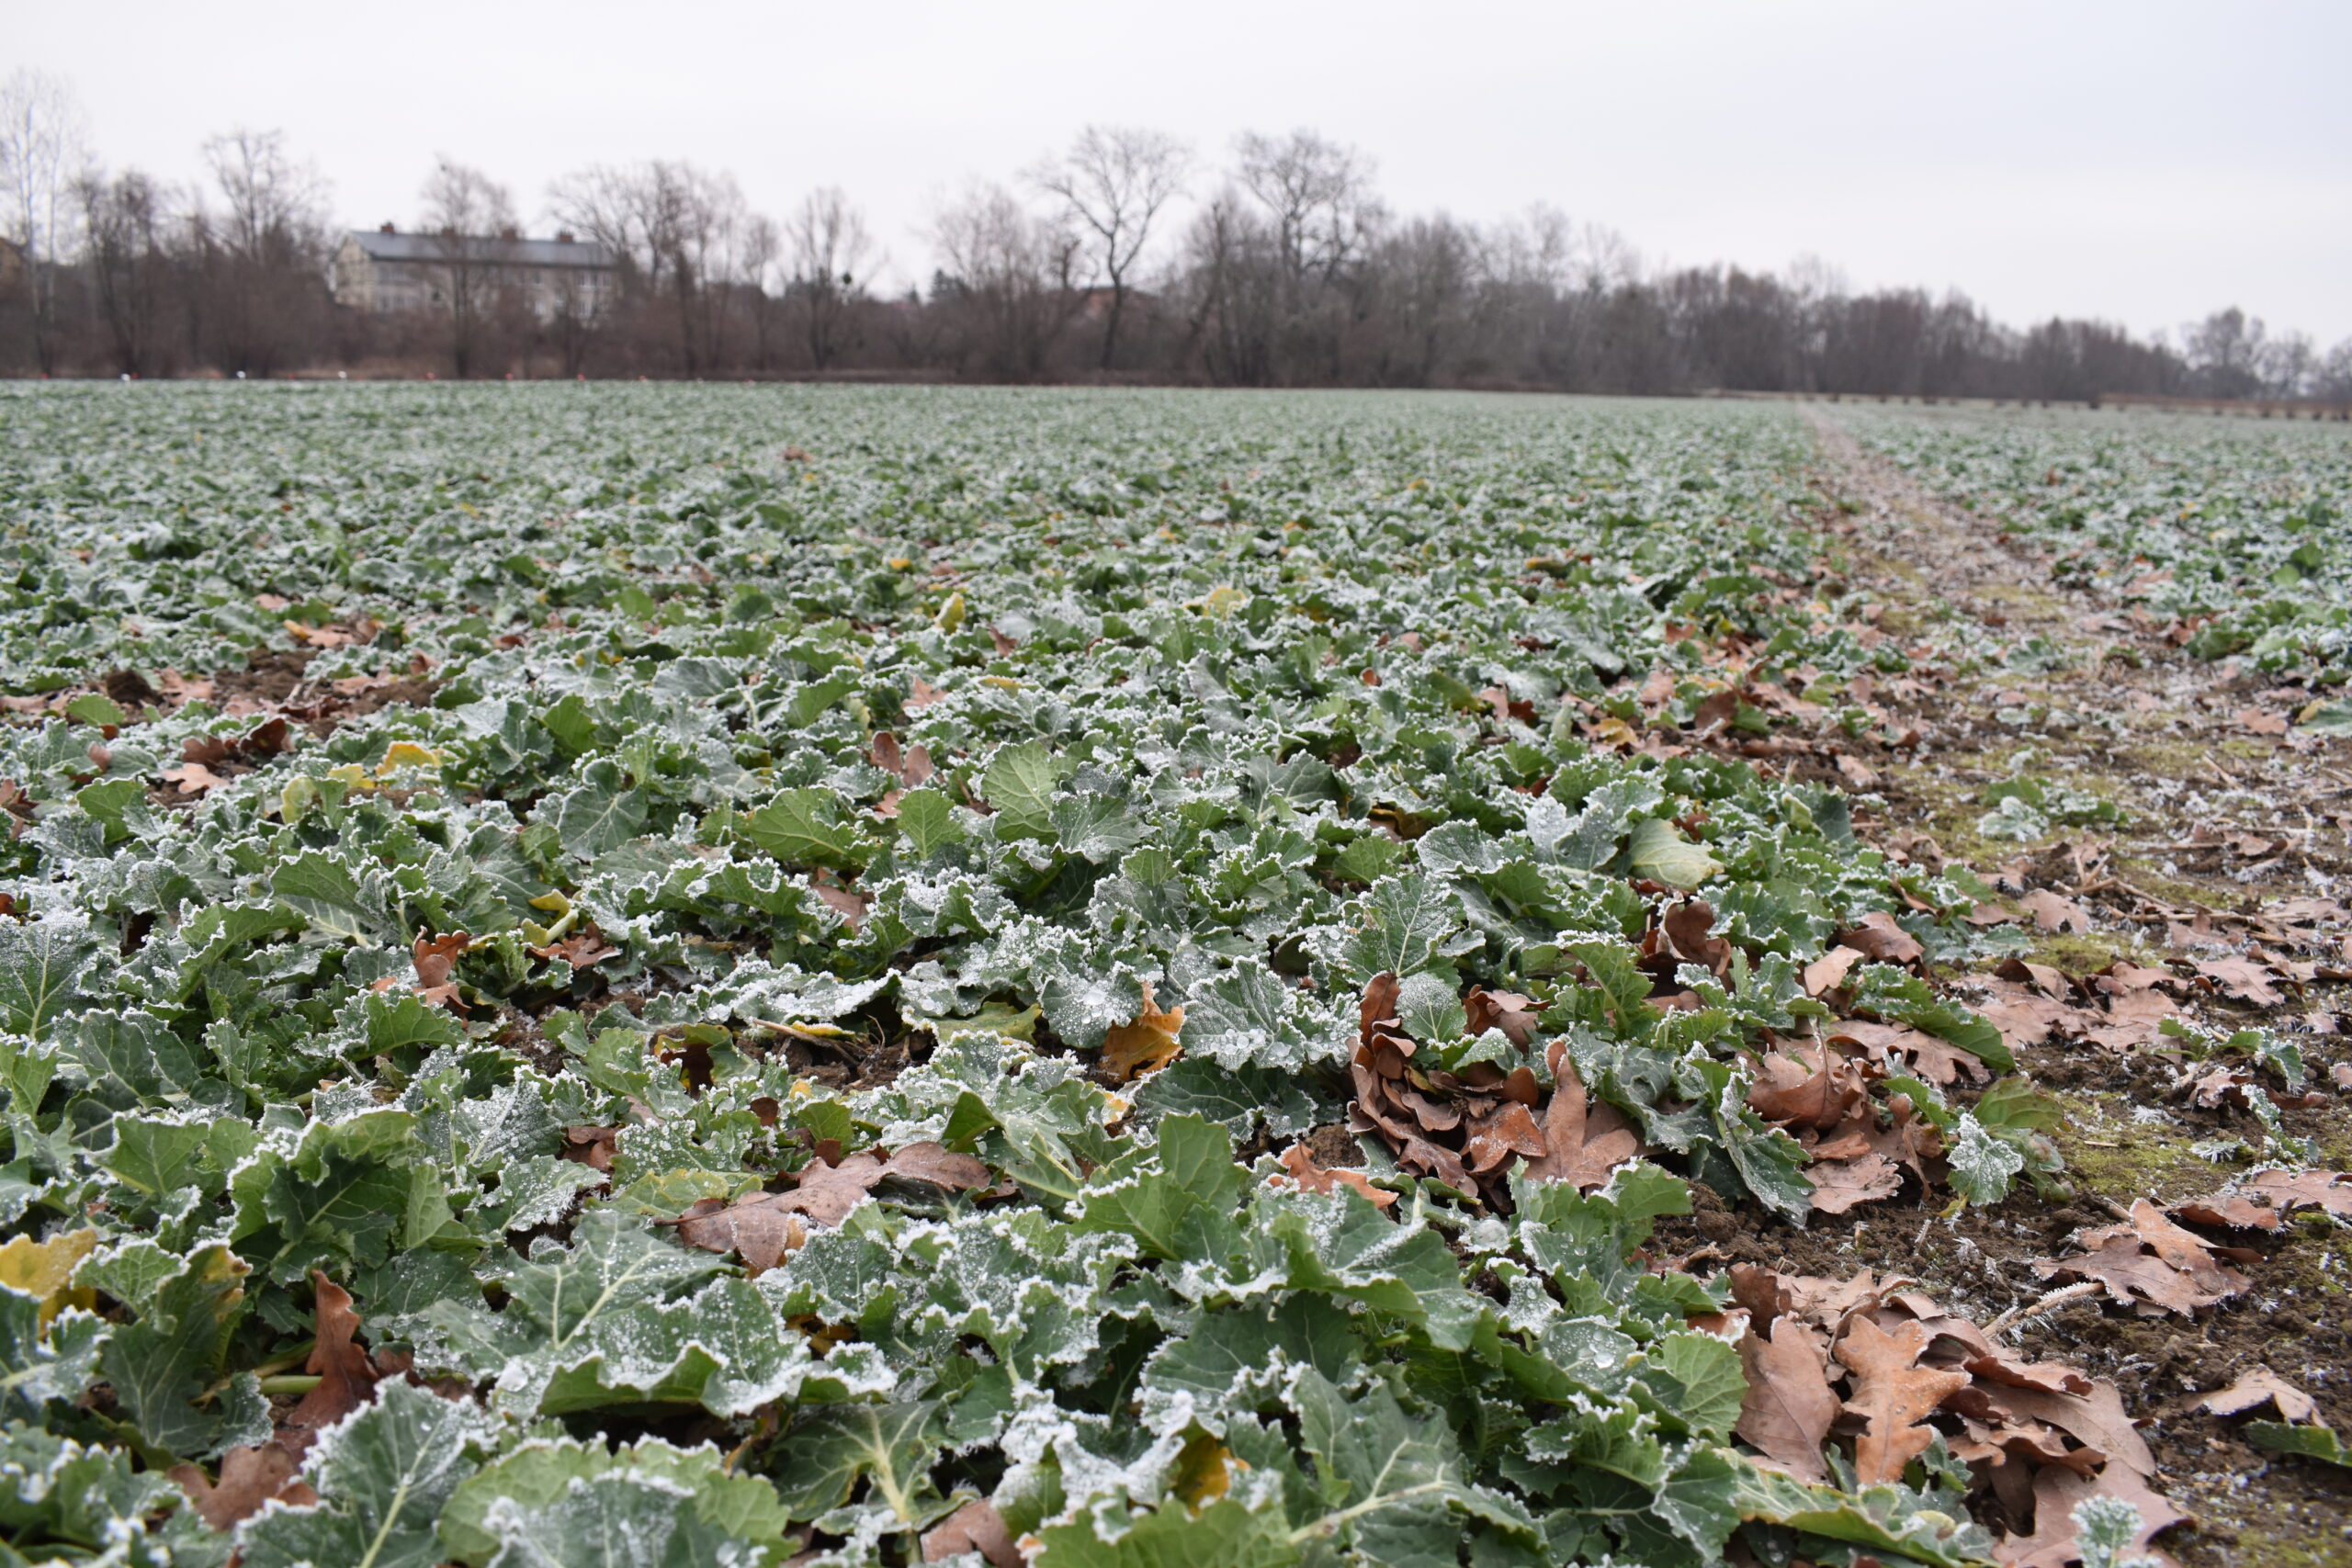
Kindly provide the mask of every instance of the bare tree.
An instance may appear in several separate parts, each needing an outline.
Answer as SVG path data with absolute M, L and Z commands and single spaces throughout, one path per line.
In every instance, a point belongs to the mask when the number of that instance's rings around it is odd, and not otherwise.
M 2185 330 L 2185 345 L 2190 368 L 2208 395 L 2230 399 L 2248 396 L 2261 389 L 2260 368 L 2266 347 L 2267 330 L 2261 318 L 2249 318 L 2235 306 L 2218 311 Z
M 71 231 L 72 187 L 85 156 L 82 114 L 70 86 L 61 79 L 26 67 L 16 72 L 0 88 L 0 184 L 5 184 L 5 238 L 19 254 L 30 310 L 37 363 L 44 375 L 57 367 L 57 273 L 63 257 L 62 247 Z
M 2269 339 L 2256 360 L 2256 369 L 2267 393 L 2286 399 L 2302 396 L 2315 378 L 2322 357 L 2309 334 L 2300 330 L 2290 330 Z
M 1278 139 L 1247 132 L 1238 139 L 1237 177 L 1263 210 L 1271 226 L 1273 255 L 1281 285 L 1277 352 L 1283 379 L 1337 383 L 1348 379 L 1345 344 L 1350 317 L 1362 315 L 1367 292 L 1362 265 L 1385 215 L 1371 186 L 1372 164 L 1362 153 L 1305 129 Z
M 202 284 L 194 329 L 211 339 L 211 358 L 223 368 L 267 373 L 291 352 L 308 311 L 322 300 L 326 244 L 324 183 L 313 170 L 292 161 L 280 132 L 240 129 L 208 140 L 202 150 L 228 211 L 217 227 L 199 203 L 190 214 L 190 235 Z
M 748 209 L 731 175 L 710 174 L 679 161 L 655 160 L 626 168 L 598 165 L 556 181 L 550 191 L 550 206 L 560 220 L 613 249 L 624 258 L 624 288 L 646 307 L 667 304 L 679 367 L 692 375 L 714 365 L 727 340 L 725 326 L 737 264 L 736 249 L 750 220 Z
M 1146 129 L 1086 126 L 1067 153 L 1042 165 L 1031 175 L 1041 189 L 1059 199 L 1067 216 L 1092 236 L 1092 265 L 1112 289 L 1099 364 L 1103 370 L 1112 368 L 1120 327 L 1131 288 L 1129 278 L 1149 239 L 1151 226 L 1168 202 L 1182 193 L 1192 154 L 1186 142 L 1162 132 Z
M 94 169 L 76 182 L 75 194 L 82 209 L 85 260 L 113 351 L 115 367 L 123 374 L 144 375 L 155 368 L 170 288 L 172 266 L 166 196 L 151 177 L 134 169 L 108 180 Z
M 794 269 L 790 287 L 804 311 L 808 345 L 814 368 L 821 372 L 831 367 L 842 345 L 842 331 L 850 311 L 862 294 L 874 256 L 874 242 L 862 215 L 838 186 L 828 186 L 810 192 L 786 227 Z
M 947 272 L 933 294 L 968 320 L 967 348 L 989 375 L 1013 380 L 1034 380 L 1044 373 L 1051 350 L 1070 315 L 1077 242 L 1059 223 L 1031 212 L 1000 185 L 977 186 L 939 213 L 932 233 L 947 264 Z
M 1383 241 L 1375 254 L 1378 264 L 1376 347 L 1371 378 L 1385 384 L 1433 385 L 1466 326 L 1476 272 L 1478 243 L 1474 232 L 1442 214 L 1400 225 Z
M 1278 251 L 1294 280 L 1317 273 L 1329 279 L 1360 256 L 1381 211 L 1370 189 L 1371 162 L 1355 150 L 1326 140 L 1312 130 L 1300 129 L 1281 139 L 1246 132 L 1238 141 L 1238 175 L 1244 187 L 1264 207 L 1274 224 Z
M 770 333 L 773 303 L 768 288 L 772 272 L 783 252 L 783 233 L 774 220 L 763 214 L 752 214 L 743 225 L 736 256 L 738 285 L 745 293 L 752 327 L 752 367 L 763 372 L 771 367 Z
M 517 237 L 514 205 L 509 191 L 479 170 L 462 164 L 442 154 L 423 186 L 424 229 L 440 262 L 444 299 L 448 314 L 453 369 L 461 379 L 478 369 L 486 319 L 494 314 L 503 277 L 500 251 Z
M 294 163 L 286 149 L 282 132 L 237 129 L 206 141 L 202 151 L 228 209 L 227 243 L 246 256 L 288 258 L 318 249 L 322 231 L 325 185 L 313 169 Z
M 2329 350 L 2318 367 L 2313 391 L 2316 397 L 2338 404 L 2352 404 L 2352 338 L 2346 338 Z
M 598 164 L 559 178 L 549 186 L 548 208 L 559 223 L 609 249 L 623 265 L 641 274 L 654 262 L 643 231 L 637 170 Z
M 1196 355 L 1211 380 L 1227 385 L 1269 385 L 1275 379 L 1274 338 L 1281 283 L 1272 236 L 1246 197 L 1228 186 L 1204 202 L 1187 231 L 1181 276 L 1189 305 L 1185 358 Z

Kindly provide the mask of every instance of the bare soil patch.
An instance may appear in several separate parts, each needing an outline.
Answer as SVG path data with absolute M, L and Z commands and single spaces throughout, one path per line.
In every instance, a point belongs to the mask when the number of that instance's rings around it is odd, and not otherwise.
M 2047 558 L 1990 521 L 1927 495 L 1817 411 L 1824 492 L 1839 503 L 1852 581 L 1885 604 L 1880 626 L 1925 656 L 1880 698 L 1916 731 L 1917 745 L 1878 752 L 1858 829 L 1890 852 L 1934 865 L 1965 864 L 2021 911 L 2056 910 L 2055 929 L 2028 914 L 2024 959 L 2075 979 L 2120 963 L 2166 974 L 2161 991 L 2186 1020 L 2222 1033 L 2258 1023 L 2301 1049 L 2313 1093 L 2280 1095 L 2279 1129 L 2327 1169 L 2352 1164 L 2352 1111 L 2335 1090 L 2345 1051 L 2346 938 L 2340 897 L 2352 886 L 2344 833 L 2352 800 L 2343 746 L 2294 733 L 2282 722 L 2299 697 L 2234 667 L 2193 660 L 2144 615 L 2053 586 Z M 2211 1244 L 2247 1249 L 2245 1292 L 2197 1314 L 2143 1316 L 2096 1297 L 2067 1301 L 2022 1325 L 2014 1344 L 2116 1381 L 2157 1459 L 2164 1493 L 2194 1517 L 2160 1543 L 2185 1564 L 2352 1562 L 2352 1473 L 2250 1447 L 2242 1417 L 2207 1414 L 2200 1399 L 2260 1366 L 2311 1394 L 2324 1421 L 2351 1431 L 2352 1232 L 2306 1217 L 2270 1234 L 2198 1229 Z M 2235 1094 L 2215 1094 L 2212 1074 L 2248 1064 L 2201 1056 L 2196 1043 L 2153 1037 L 2121 1048 L 2058 1032 L 2019 1054 L 2025 1071 L 2065 1100 L 2070 1198 L 2042 1198 L 2025 1186 L 2001 1205 L 1948 1219 L 1910 1193 L 1798 1232 L 1707 1202 L 1659 1244 L 1806 1273 L 1899 1272 L 1981 1319 L 2036 1300 L 2052 1287 L 2038 1267 L 2142 1198 L 2176 1201 L 2278 1159 L 2245 1097 L 2284 1087 L 2272 1072 Z M 2115 808 L 2034 839 L 1986 832 L 1987 796 L 2018 778 L 2058 783 Z M 1989 967 L 1943 978 L 1972 1001 L 2000 984 Z

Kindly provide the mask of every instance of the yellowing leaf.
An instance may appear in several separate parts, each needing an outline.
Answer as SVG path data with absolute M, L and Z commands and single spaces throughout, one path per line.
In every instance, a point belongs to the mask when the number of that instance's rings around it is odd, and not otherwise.
M 1250 604 L 1252 596 L 1247 592 L 1229 585 L 1219 585 L 1196 603 L 1214 618 L 1220 620 L 1229 619 L 1233 614 Z
M 95 1292 L 87 1288 L 74 1289 L 69 1284 L 74 1268 L 97 1247 L 101 1235 L 96 1228 L 84 1228 L 37 1244 L 29 1236 L 17 1236 L 0 1247 L 0 1282 L 34 1296 L 40 1303 L 40 1321 L 45 1325 L 64 1306 L 71 1305 L 89 1309 L 95 1306 Z
M 443 760 L 439 753 L 412 742 L 396 741 L 389 749 L 383 761 L 377 769 L 379 777 L 389 776 L 402 767 L 417 766 L 438 767 Z
M 1657 818 L 1647 818 L 1635 825 L 1629 842 L 1629 863 L 1634 875 L 1686 891 L 1698 887 L 1724 868 L 1704 848 L 1683 840 L 1669 822 Z
M 1188 1439 L 1179 1455 L 1170 1491 L 1194 1512 L 1226 1495 L 1230 1490 L 1232 1457 L 1223 1443 L 1197 1430 Z

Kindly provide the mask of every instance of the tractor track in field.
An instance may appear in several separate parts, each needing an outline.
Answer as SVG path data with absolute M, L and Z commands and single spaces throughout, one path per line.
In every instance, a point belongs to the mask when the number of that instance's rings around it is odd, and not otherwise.
M 1981 663 L 1889 703 L 1918 734 L 1917 746 L 1877 763 L 1879 807 L 1857 816 L 1864 835 L 1908 857 L 1963 863 L 2007 895 L 2048 888 L 2090 913 L 2090 929 L 2030 932 L 2030 960 L 2079 976 L 2118 960 L 2174 969 L 2264 946 L 2264 913 L 2291 900 L 2340 900 L 2352 893 L 2343 830 L 2352 799 L 2346 743 L 2271 730 L 2294 696 L 2230 665 L 2195 660 L 2142 617 L 2052 584 L 2050 559 L 1993 521 L 1928 494 L 1822 408 L 1804 410 L 1821 453 L 1817 481 L 1844 514 L 1851 580 L 1884 603 L 1882 628 Z M 2115 1380 L 2158 1461 L 2160 1489 L 2192 1517 L 2159 1542 L 2184 1564 L 2352 1562 L 2352 1472 L 2267 1452 L 2245 1441 L 2245 1420 L 2207 1414 L 2199 1399 L 2261 1366 L 2310 1393 L 2336 1430 L 2352 1430 L 2352 1246 L 2342 1227 L 2306 1224 L 2258 1238 L 2245 1292 L 2199 1316 L 2140 1317 L 2093 1298 L 2069 1301 L 2031 1319 L 2021 1347 Z M 2139 1196 L 2171 1202 L 2224 1185 L 2233 1169 L 2190 1152 L 2199 1140 L 2245 1135 L 2250 1117 L 2181 1091 L 2191 1063 L 2158 1045 L 2124 1052 L 2057 1039 L 2019 1051 L 2020 1066 L 2066 1102 L 2067 1120 L 2057 1134 L 2075 1197 L 2051 1201 L 2023 1185 L 2004 1204 L 1947 1222 L 1930 1206 L 1873 1205 L 1807 1232 L 1790 1257 L 1769 1232 L 1724 1240 L 1816 1269 L 1892 1269 L 1994 1311 L 2033 1302 L 2050 1288 L 2034 1268 L 2078 1231 L 2109 1224 Z M 2270 1006 L 2191 989 L 2183 1011 L 2220 1032 L 2259 1023 L 2295 1040 L 2323 1091 L 2352 1083 L 2344 1040 L 2348 987 L 2323 980 L 2280 987 Z M 2016 769 L 2026 747 L 2032 770 L 2113 800 L 2126 815 L 2120 826 L 2057 830 L 2047 844 L 1995 840 L 1978 830 L 1981 791 Z M 2312 1142 L 2324 1168 L 2352 1165 L 2352 1090 L 2282 1114 L 2288 1133 Z M 2352 958 L 2340 920 L 2321 919 L 2302 952 L 2275 955 L 2340 971 Z M 1965 998 L 1978 977 L 1946 976 Z

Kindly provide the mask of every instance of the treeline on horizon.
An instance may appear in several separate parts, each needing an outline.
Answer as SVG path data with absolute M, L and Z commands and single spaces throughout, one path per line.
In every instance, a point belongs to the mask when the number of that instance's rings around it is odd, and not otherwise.
M 22 71 L 0 91 L 0 169 L 9 207 L 0 260 L 0 373 L 21 375 L 435 374 L 470 377 L 843 377 L 1272 386 L 1490 387 L 1657 395 L 1702 390 L 2082 400 L 2120 394 L 2352 401 L 2352 339 L 2327 351 L 2228 308 L 2164 342 L 2099 321 L 2054 319 L 2019 331 L 1962 296 L 1907 289 L 1851 290 L 1817 264 L 1780 275 L 1726 266 L 1647 267 L 1619 235 L 1541 207 L 1495 224 L 1392 211 L 1381 199 L 1368 157 L 1309 130 L 1240 136 L 1222 166 L 1204 165 L 1182 141 L 1152 130 L 1091 127 L 1009 183 L 977 184 L 938 209 L 925 236 L 939 262 L 926 287 L 882 288 L 882 248 L 848 194 L 820 188 L 781 220 L 752 210 L 731 175 L 670 160 L 583 169 L 549 187 L 543 217 L 619 256 L 617 295 L 600 308 L 537 313 L 491 269 L 459 268 L 444 308 L 391 316 L 335 304 L 329 262 L 345 231 L 331 222 L 324 183 L 273 132 L 235 131 L 205 143 L 208 183 L 179 189 L 135 169 L 106 171 L 83 152 L 71 92 L 55 79 Z M 444 156 L 424 181 L 414 227 L 431 234 L 492 235 L 520 228 L 513 193 L 482 172 Z

